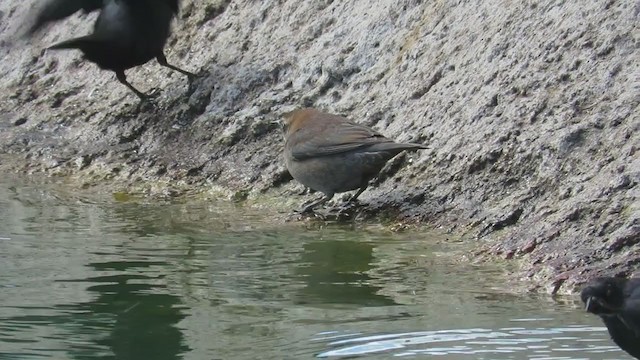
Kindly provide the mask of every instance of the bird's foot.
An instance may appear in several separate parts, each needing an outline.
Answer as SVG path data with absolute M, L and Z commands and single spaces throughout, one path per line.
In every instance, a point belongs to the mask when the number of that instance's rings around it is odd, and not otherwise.
M 307 201 L 301 205 L 301 208 L 299 209 L 294 210 L 294 212 L 299 214 L 302 215 L 315 215 L 318 213 L 313 208 L 317 205 L 315 201 Z
M 298 220 L 315 219 L 323 221 L 327 218 L 325 215 L 316 211 L 311 208 L 307 207 L 302 208 L 293 210 L 288 216 L 287 221 L 294 220 L 292 219 Z
M 156 99 L 160 96 L 162 90 L 161 89 L 156 87 L 157 88 L 152 88 L 148 93 L 144 94 L 144 99 L 148 101 L 152 101 Z
M 146 99 L 145 97 L 145 99 L 141 99 L 138 103 L 136 107 L 136 111 L 139 112 L 144 111 L 151 110 L 155 109 L 157 104 L 156 103 L 153 98 Z
M 341 206 L 342 207 L 356 207 L 361 206 L 361 205 L 360 201 L 356 198 L 352 196 L 353 197 L 349 197 Z
M 312 212 L 314 207 L 321 204 L 318 203 L 318 199 L 311 199 L 304 202 L 300 205 L 300 209 L 295 211 L 304 212 Z M 298 195 L 304 195 L 309 193 L 305 191 L 304 191 Z M 306 187 L 305 190 L 307 189 Z
M 315 191 L 310 188 L 305 186 L 302 190 L 294 194 L 301 196 L 311 194 L 315 192 Z M 309 204 L 313 202 L 315 200 L 310 200 L 302 204 L 305 206 L 305 204 Z
M 324 196 L 324 194 L 321 198 L 304 202 L 299 210 L 294 210 L 294 213 L 297 213 L 299 218 L 305 217 L 306 218 L 310 217 L 319 218 L 323 220 L 325 219 L 324 214 L 319 213 L 314 209 L 330 200 L 332 196 Z
M 330 209 L 328 214 L 336 221 L 346 221 L 353 220 L 356 216 L 357 209 L 360 207 L 360 203 L 356 202 L 347 202 L 340 205 L 334 207 Z
M 142 93 L 138 94 L 140 100 L 136 108 L 137 111 L 146 110 L 155 108 L 157 105 L 156 99 L 157 100 L 161 92 L 161 90 L 157 88 L 153 88 L 150 92 L 146 93 Z
M 198 74 L 186 71 L 184 73 L 187 77 L 188 83 L 190 84 L 194 82 L 198 79 L 204 76 L 203 75 L 203 74 L 198 73 Z
M 339 208 L 342 211 L 350 211 L 354 210 L 363 206 L 358 200 L 350 200 L 340 205 Z
M 305 204 L 303 204 L 301 208 L 293 210 L 294 213 L 301 214 L 311 214 L 315 211 L 309 206 L 305 206 Z

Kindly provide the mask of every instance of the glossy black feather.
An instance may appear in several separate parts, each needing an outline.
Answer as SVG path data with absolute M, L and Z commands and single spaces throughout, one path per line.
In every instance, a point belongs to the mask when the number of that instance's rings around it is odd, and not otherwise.
M 124 71 L 133 67 L 141 65 L 155 58 L 162 65 L 192 77 L 196 75 L 168 63 L 164 54 L 164 48 L 170 33 L 170 25 L 179 8 L 179 0 L 49 0 L 38 9 L 34 17 L 35 19 L 27 34 L 31 35 L 52 21 L 58 21 L 79 11 L 90 12 L 96 10 L 101 10 L 91 34 L 63 41 L 49 47 L 49 49 L 77 49 L 82 51 L 85 59 L 94 63 L 103 69 L 114 71 L 118 80 L 144 100 L 147 96 L 132 86 L 126 79 Z
M 103 0 L 49 0 L 40 8 L 36 15 L 34 20 L 27 33 L 30 35 L 37 31 L 50 22 L 61 20 L 81 10 L 82 10 L 86 13 L 101 9 L 103 5 Z
M 600 316 L 606 326 L 613 341 L 622 349 L 634 357 L 640 360 L 640 278 L 627 279 L 623 278 L 610 278 L 605 277 L 592 280 L 584 287 L 581 293 L 581 298 L 585 305 L 587 311 Z

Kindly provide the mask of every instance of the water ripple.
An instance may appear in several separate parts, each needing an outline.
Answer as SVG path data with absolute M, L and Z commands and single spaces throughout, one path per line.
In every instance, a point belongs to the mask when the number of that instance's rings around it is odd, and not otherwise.
M 590 342 L 602 342 L 602 332 L 607 330 L 602 327 L 580 326 L 571 326 L 560 328 L 539 328 L 533 329 L 511 328 L 502 328 L 495 330 L 479 328 L 456 330 L 442 330 L 361 336 L 361 334 L 343 334 L 332 332 L 319 333 L 312 341 L 328 342 L 327 346 L 335 348 L 316 355 L 320 358 L 335 357 L 362 356 L 377 353 L 388 352 L 397 357 L 421 355 L 441 356 L 448 355 L 477 355 L 488 354 L 495 358 L 501 354 L 512 354 L 508 358 L 513 358 L 513 354 L 519 353 L 531 359 L 589 359 L 588 354 L 611 352 L 620 353 L 620 349 L 612 345 L 598 345 Z M 571 356 L 548 356 L 552 352 L 563 352 L 572 353 Z M 596 336 L 590 340 L 584 336 Z M 428 343 L 429 347 L 419 347 Z M 445 346 L 441 343 L 452 343 Z

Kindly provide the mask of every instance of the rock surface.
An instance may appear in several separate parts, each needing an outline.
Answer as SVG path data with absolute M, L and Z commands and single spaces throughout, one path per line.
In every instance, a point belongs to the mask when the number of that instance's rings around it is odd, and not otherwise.
M 360 121 L 397 140 L 428 143 L 432 149 L 396 158 L 378 183 L 360 196 L 367 213 L 444 226 L 448 230 L 465 234 L 478 259 L 506 258 L 520 264 L 513 279 L 531 289 L 565 293 L 595 274 L 631 274 L 640 263 L 640 154 L 640 28 L 640 2 L 631 0 L 570 3 L 547 0 L 521 2 L 487 1 L 331 1 L 185 0 L 166 50 L 169 62 L 202 75 L 195 83 L 152 62 L 127 72 L 130 83 L 144 91 L 159 90 L 156 106 L 138 106 L 137 97 L 116 81 L 113 74 L 81 60 L 79 52 L 43 51 L 50 43 L 89 32 L 94 15 L 78 15 L 55 25 L 28 41 L 16 36 L 26 24 L 27 12 L 36 1 L 0 0 L 0 73 L 3 90 L 0 96 L 0 170 L 78 178 L 85 186 L 112 186 L 122 189 L 163 184 L 169 193 L 173 187 L 204 189 L 215 186 L 251 196 L 264 193 L 281 194 L 295 203 L 311 198 L 297 195 L 301 188 L 288 175 L 281 160 L 282 136 L 275 122 L 283 112 L 301 106 L 313 106 Z

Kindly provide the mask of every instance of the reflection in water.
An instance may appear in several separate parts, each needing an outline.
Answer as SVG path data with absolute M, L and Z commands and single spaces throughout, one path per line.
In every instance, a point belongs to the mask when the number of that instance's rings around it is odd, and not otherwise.
M 123 273 L 119 275 L 111 275 L 87 279 L 91 283 L 98 283 L 87 288 L 88 292 L 98 294 L 94 301 L 59 307 L 69 312 L 86 315 L 81 317 L 74 317 L 74 331 L 80 334 L 93 334 L 92 338 L 96 345 L 110 349 L 117 359 L 175 359 L 189 348 L 183 343 L 183 336 L 175 325 L 186 316 L 181 313 L 179 298 L 165 293 L 164 286 L 151 284 L 153 279 L 144 275 L 127 274 L 127 272 L 135 272 L 137 268 L 150 266 L 152 264 L 117 262 L 109 263 L 94 263 L 89 266 L 102 271 L 106 269 Z M 73 346 L 70 352 L 75 358 L 82 359 L 93 356 L 93 352 L 88 352 L 82 347 Z
M 367 274 L 373 267 L 374 258 L 373 254 L 374 244 L 368 243 L 349 241 L 322 240 L 305 244 L 303 253 L 300 260 L 300 265 L 296 268 L 296 272 L 305 282 L 306 286 L 297 292 L 296 304 L 351 304 L 363 306 L 375 306 L 394 305 L 395 303 L 392 298 L 377 294 L 381 287 L 370 285 L 371 278 Z
M 311 231 L 300 224 L 279 223 L 264 211 L 206 202 L 156 204 L 85 199 L 75 192 L 48 191 L 44 186 L 6 186 L 0 181 L 0 359 L 133 359 L 137 360 L 176 359 L 306 359 L 315 357 L 377 358 L 404 357 L 455 359 L 626 359 L 626 355 L 613 345 L 598 319 L 566 303 L 556 303 L 542 297 L 506 295 L 500 288 L 503 268 L 457 262 L 458 245 L 440 241 L 435 235 L 422 232 L 388 233 L 369 227 L 355 229 L 329 225 Z
M 156 281 L 148 276 L 128 273 L 136 273 L 136 268 L 149 266 L 149 264 L 137 263 L 116 262 L 90 264 L 94 269 L 104 271 L 108 269 L 121 274 L 94 277 L 84 280 L 58 281 L 62 283 L 72 283 L 81 282 L 91 284 L 85 289 L 89 294 L 96 295 L 91 301 L 56 305 L 51 308 L 50 313 L 61 315 L 39 316 L 22 315 L 0 318 L 4 326 L 0 327 L 7 332 L 0 333 L 0 343 L 13 340 L 5 336 L 10 332 L 19 329 L 18 324 L 30 326 L 54 326 L 63 328 L 62 335 L 51 337 L 64 341 L 64 352 L 77 359 L 86 359 L 100 357 L 123 359 L 178 359 L 179 355 L 189 350 L 184 343 L 182 334 L 176 326 L 185 316 L 181 310 L 179 298 L 165 293 L 164 286 L 152 284 Z M 26 307 L 16 307 L 17 311 L 28 312 L 35 310 Z M 46 349 L 39 349 L 30 355 L 46 353 Z M 27 355 L 15 353 L 5 355 L 10 356 Z M 35 339 L 28 342 L 39 343 Z M 3 353 L 0 347 L 0 359 Z

